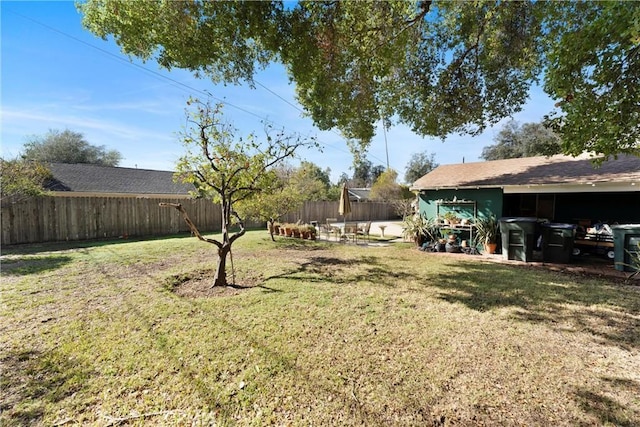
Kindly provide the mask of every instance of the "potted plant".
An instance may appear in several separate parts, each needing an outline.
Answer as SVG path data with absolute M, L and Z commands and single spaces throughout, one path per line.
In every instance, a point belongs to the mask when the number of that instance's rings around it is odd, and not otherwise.
M 311 240 L 316 240 L 316 230 L 315 226 L 311 225 L 307 225 L 308 235 L 308 239 Z
M 438 228 L 435 220 L 426 218 L 421 215 L 413 215 L 405 216 L 402 223 L 403 234 L 403 238 L 407 240 L 411 240 L 415 242 L 417 246 L 421 246 L 426 241 L 431 242 L 437 240 Z
M 305 224 L 306 225 L 303 225 L 299 226 L 300 236 L 303 239 L 309 239 L 310 233 L 309 226 Z
M 293 235 L 293 227 L 294 225 L 290 223 L 285 223 L 287 224 L 283 224 L 282 228 L 284 228 L 284 235 L 287 237 L 292 237 Z
M 457 240 L 457 236 L 453 230 L 448 228 L 441 228 L 440 231 L 442 238 L 445 238 L 450 241 L 455 241 Z
M 446 224 L 451 225 L 455 225 L 459 223 L 459 220 L 456 214 L 452 211 L 447 211 L 443 216 L 444 219 Z
M 476 231 L 476 236 L 479 242 L 483 245 L 486 252 L 490 254 L 495 253 L 497 246 L 497 239 L 499 228 L 497 218 L 492 214 L 491 216 L 479 218 L 475 221 Z

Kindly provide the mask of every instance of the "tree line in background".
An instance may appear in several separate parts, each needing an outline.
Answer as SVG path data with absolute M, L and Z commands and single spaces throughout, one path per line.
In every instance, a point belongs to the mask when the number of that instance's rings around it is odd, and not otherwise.
M 1 169 L 3 180 L 2 193 L 3 197 L 21 194 L 27 196 L 42 194 L 44 183 L 51 177 L 46 168 L 46 163 L 81 163 L 117 167 L 122 159 L 122 154 L 116 150 L 110 150 L 103 146 L 96 146 L 87 142 L 83 134 L 68 129 L 63 131 L 51 130 L 45 134 L 30 136 L 24 144 L 22 153 L 15 159 L 2 159 Z M 289 190 L 302 195 L 303 200 L 313 201 L 330 200 L 339 200 L 341 187 L 345 185 L 351 188 L 373 188 L 372 197 L 376 200 L 388 200 L 396 198 L 400 194 L 407 195 L 406 188 L 396 184 L 398 174 L 394 171 L 386 171 L 386 167 L 379 165 L 374 166 L 370 160 L 365 158 L 354 164 L 352 176 L 344 172 L 340 176 L 337 183 L 333 184 L 330 179 L 330 168 L 324 169 L 309 161 L 301 161 L 297 167 L 285 162 L 277 167 L 277 173 L 281 180 L 288 183 Z M 411 183 L 437 166 L 434 154 L 419 153 L 414 156 L 408 166 L 404 181 Z
M 495 144 L 483 148 L 481 156 L 484 160 L 493 160 L 539 156 L 548 156 L 562 153 L 562 144 L 559 136 L 551 129 L 546 127 L 541 123 L 525 123 L 521 125 L 517 122 L 512 120 L 505 124 L 499 132 L 494 138 Z
M 63 131 L 51 130 L 43 136 L 34 135 L 28 138 L 24 145 L 24 151 L 21 156 L 23 159 L 45 163 L 53 162 L 62 163 L 79 163 L 94 164 L 104 166 L 118 166 L 122 158 L 122 154 L 116 150 L 109 150 L 104 146 L 99 146 L 93 145 L 86 141 L 85 137 L 82 133 L 73 131 L 67 129 Z

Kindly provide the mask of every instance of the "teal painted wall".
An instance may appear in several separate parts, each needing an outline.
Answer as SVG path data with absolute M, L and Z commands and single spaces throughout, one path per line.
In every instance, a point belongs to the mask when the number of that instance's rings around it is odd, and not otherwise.
M 492 214 L 499 218 L 502 216 L 503 206 L 503 194 L 501 189 L 463 189 L 459 190 L 434 190 L 424 191 L 419 194 L 419 211 L 428 218 L 435 218 L 437 210 L 436 200 L 445 200 L 449 201 L 454 199 L 463 200 L 476 201 L 478 214 L 479 217 L 486 217 Z M 450 205 L 444 206 L 440 205 L 440 217 L 450 210 L 456 209 L 456 215 L 460 218 L 467 218 L 471 219 L 473 216 L 473 205 Z
M 571 193 L 545 194 L 554 196 L 554 211 L 553 218 L 549 217 L 551 221 L 574 223 L 579 219 L 591 219 L 593 223 L 601 221 L 611 223 L 640 223 L 640 192 L 625 192 L 621 193 Z M 503 194 L 501 189 L 466 189 L 464 190 L 435 190 L 423 191 L 418 195 L 419 203 L 419 211 L 428 218 L 435 218 L 437 209 L 436 201 L 441 199 L 450 201 L 455 197 L 459 200 L 473 200 L 477 201 L 478 217 L 494 214 L 498 219 L 504 215 L 515 216 L 523 216 L 522 212 L 510 212 L 509 203 L 503 205 Z M 457 209 L 456 216 L 463 218 L 471 218 L 473 214 L 473 205 L 462 205 L 456 206 L 449 205 L 440 207 L 440 216 L 444 215 L 448 210 Z M 517 194 L 511 194 L 510 198 L 517 197 Z M 524 216 L 533 216 L 528 213 Z

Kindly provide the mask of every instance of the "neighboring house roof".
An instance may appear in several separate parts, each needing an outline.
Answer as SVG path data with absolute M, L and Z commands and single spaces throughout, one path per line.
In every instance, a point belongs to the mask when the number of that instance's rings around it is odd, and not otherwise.
M 622 155 L 604 162 L 599 168 L 592 163 L 592 157 L 585 155 L 574 157 L 557 155 L 548 157 L 534 157 L 445 165 L 441 165 L 415 182 L 411 188 L 413 190 L 428 190 L 460 188 L 483 188 L 510 187 L 514 191 L 523 186 L 551 187 L 570 186 L 574 189 L 589 186 L 616 184 L 620 188 L 614 191 L 640 191 L 640 156 Z
M 63 192 L 101 194 L 148 195 L 188 195 L 189 191 L 195 188 L 191 185 L 173 182 L 173 172 L 117 167 L 111 167 L 88 164 L 76 164 L 50 163 L 48 166 L 54 178 L 46 186 L 48 191 Z
M 370 199 L 370 195 L 371 189 L 369 188 L 348 188 L 348 191 L 350 196 L 350 200 L 355 201 L 363 201 L 368 200 Z

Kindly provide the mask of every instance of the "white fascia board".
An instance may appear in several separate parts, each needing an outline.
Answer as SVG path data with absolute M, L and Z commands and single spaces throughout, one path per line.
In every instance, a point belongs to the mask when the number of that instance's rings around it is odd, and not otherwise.
M 502 190 L 504 194 L 561 193 L 591 193 L 614 192 L 640 192 L 640 181 L 636 182 L 599 182 L 588 182 L 580 184 L 535 184 L 515 185 L 495 186 L 497 185 L 484 186 L 469 186 L 449 187 L 425 188 L 411 188 L 411 190 L 419 192 L 433 192 L 441 190 L 483 189 L 498 188 Z

